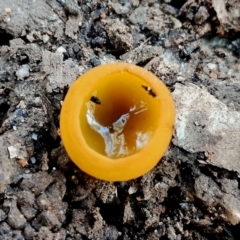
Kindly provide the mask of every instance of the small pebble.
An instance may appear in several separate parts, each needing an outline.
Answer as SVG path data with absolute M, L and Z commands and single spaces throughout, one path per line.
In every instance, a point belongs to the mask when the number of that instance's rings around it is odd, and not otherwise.
M 31 157 L 30 160 L 32 163 L 33 164 L 37 163 L 36 162 L 36 158 L 35 157 Z
M 34 103 L 37 104 L 41 103 L 42 102 L 40 97 L 36 97 L 34 100 Z
M 80 46 L 79 45 L 75 45 L 73 48 L 74 52 L 77 53 L 80 51 Z
M 32 133 L 32 137 L 30 137 L 34 140 L 37 140 L 38 139 L 38 135 L 36 133 Z
M 46 43 L 49 41 L 49 36 L 46 34 L 45 33 L 42 37 L 43 42 Z
M 9 155 L 10 155 L 10 159 L 12 159 L 16 157 L 17 157 L 17 153 L 18 153 L 17 149 L 13 146 L 9 146 L 11 147 L 8 147 Z
M 48 206 L 47 209 L 48 210 L 50 211 L 54 208 L 52 206 Z
M 184 237 L 188 237 L 189 236 L 189 232 L 190 231 L 186 230 L 184 232 Z
M 7 217 L 4 211 L 0 209 L 0 221 L 4 221 L 6 218 Z
M 106 19 L 107 15 L 106 17 L 106 13 L 101 13 L 100 16 L 101 19 Z
M 28 64 L 23 64 L 25 65 L 22 65 L 16 73 L 16 77 L 17 75 L 18 79 L 22 79 L 22 80 L 27 77 L 29 76 L 29 70 L 30 68 Z
M 22 174 L 22 178 L 29 179 L 31 178 L 33 174 L 29 173 L 30 174 Z
M 6 14 L 10 14 L 12 10 L 10 9 L 12 8 L 5 8 L 5 12 Z
M 27 38 L 29 41 L 30 42 L 36 41 L 35 40 L 35 39 L 32 34 L 28 34 L 27 37 Z
M 62 47 L 58 47 L 57 50 L 57 52 L 59 52 L 63 53 L 67 52 L 65 48 L 61 46 Z
M 22 99 L 17 106 L 17 108 L 26 108 L 26 105 L 24 101 Z
M 19 164 L 22 168 L 26 166 L 28 163 L 27 159 L 21 158 L 23 159 L 19 159 L 18 162 Z
M 208 63 L 207 65 L 210 70 L 216 70 L 217 69 L 217 65 L 213 63 Z
M 52 45 L 52 49 L 54 52 L 57 48 L 55 45 Z
M 131 186 L 128 190 L 128 192 L 130 195 L 136 193 L 137 192 L 137 188 L 135 186 Z

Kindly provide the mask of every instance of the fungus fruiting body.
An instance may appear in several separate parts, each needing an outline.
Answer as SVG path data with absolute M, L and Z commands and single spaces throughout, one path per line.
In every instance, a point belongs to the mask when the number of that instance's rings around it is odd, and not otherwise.
M 80 169 L 93 176 L 100 179 L 112 181 L 120 181 L 129 180 L 141 176 L 153 168 L 164 154 L 168 146 L 172 136 L 175 115 L 174 108 L 174 104 L 170 92 L 166 87 L 158 78 L 148 71 L 140 67 L 134 65 L 123 63 L 116 63 L 114 64 L 107 64 L 94 68 L 77 79 L 70 88 L 66 96 L 61 110 L 60 121 L 61 136 L 65 147 L 68 154 L 72 160 Z

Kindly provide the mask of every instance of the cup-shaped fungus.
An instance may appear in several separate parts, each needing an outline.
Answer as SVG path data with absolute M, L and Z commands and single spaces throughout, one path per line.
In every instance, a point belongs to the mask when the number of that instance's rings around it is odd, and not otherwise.
M 170 93 L 166 86 L 155 76 L 148 71 L 140 67 L 134 65 L 123 63 L 117 63 L 103 65 L 92 69 L 77 79 L 70 88 L 65 98 L 62 108 L 60 118 L 60 127 L 63 143 L 69 156 L 76 165 L 85 172 L 97 178 L 110 181 L 123 181 L 132 179 L 141 176 L 153 168 L 164 154 L 167 149 L 172 136 L 175 115 L 174 104 Z

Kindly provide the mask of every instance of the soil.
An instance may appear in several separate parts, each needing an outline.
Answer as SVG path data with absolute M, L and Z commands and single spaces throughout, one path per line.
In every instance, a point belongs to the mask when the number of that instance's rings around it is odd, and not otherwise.
M 86 240 L 90 239 L 113 240 L 147 239 L 194 240 L 216 239 L 227 240 L 240 238 L 240 150 L 240 57 L 240 3 L 235 0 L 111 0 L 107 1 L 93 0 L 46 0 L 36 1 L 2 0 L 0 4 L 0 177 L 0 239 Z M 96 66 L 111 62 L 127 62 L 146 68 L 160 78 L 171 89 L 176 105 L 177 114 L 174 136 L 167 153 L 153 170 L 138 179 L 125 182 L 107 182 L 94 179 L 77 168 L 67 156 L 59 135 L 59 115 L 62 103 L 69 87 L 77 77 Z

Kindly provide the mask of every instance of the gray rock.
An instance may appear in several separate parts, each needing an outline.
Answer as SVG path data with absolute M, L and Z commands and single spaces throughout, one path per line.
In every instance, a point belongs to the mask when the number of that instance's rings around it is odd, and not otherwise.
M 1 155 L 0 162 L 0 193 L 4 192 L 4 191 L 13 178 L 20 179 L 17 177 L 21 175 L 22 170 L 15 160 L 9 159 L 9 155 L 7 147 L 9 147 L 13 142 L 13 144 L 19 141 L 19 137 L 17 133 L 13 132 L 9 133 L 9 132 L 0 136 L 0 157 Z
M 163 51 L 162 47 L 157 46 L 145 45 L 143 44 L 138 47 L 120 56 L 120 59 L 124 61 L 129 63 L 136 64 L 142 63 L 150 60 L 162 54 L 163 52 Z
M 238 187 L 235 183 L 235 181 L 232 181 L 228 179 L 224 179 L 220 181 L 222 184 L 222 186 L 226 185 L 226 181 L 230 189 L 227 191 L 231 192 L 229 193 L 222 192 L 218 185 L 210 178 L 204 175 L 201 175 L 196 179 L 195 184 L 195 192 L 196 196 L 200 199 L 208 206 L 219 206 L 223 208 L 225 213 L 224 220 L 226 219 L 228 221 L 232 224 L 235 225 L 239 223 L 240 221 L 240 202 L 239 198 L 240 196 Z
M 229 28 L 231 28 L 237 32 L 240 30 L 239 24 L 238 24 L 240 12 L 239 10 L 240 6 L 240 3 L 237 1 L 231 0 L 227 2 L 226 2 L 223 0 L 213 0 L 212 3 L 212 5 L 217 14 L 217 17 L 225 31 L 229 30 Z
M 52 197 L 56 199 L 62 199 L 64 196 L 66 192 L 66 179 L 64 175 L 61 172 L 55 171 L 53 175 L 55 177 L 56 181 L 56 182 L 49 187 L 47 191 L 47 195 Z
M 38 62 L 40 59 L 41 61 L 42 55 L 42 51 L 39 45 L 34 43 L 31 43 L 24 46 L 24 47 L 19 49 L 19 50 L 23 49 L 21 50 L 27 55 L 29 59 L 29 63 L 32 64 Z
M 11 8 L 11 14 L 7 14 L 3 11 L 0 12 L 0 27 L 10 33 L 14 36 L 17 37 L 21 36 L 23 30 L 28 25 L 29 30 L 33 30 L 37 29 L 40 31 L 47 29 L 52 30 L 56 33 L 60 27 L 63 28 L 63 24 L 62 20 L 58 16 L 58 15 L 54 13 L 49 5 L 45 1 L 27 2 L 23 0 L 18 1 L 10 0 L 6 2 L 4 1 L 0 1 L 0 9 Z
M 134 24 L 138 24 L 147 29 L 160 34 L 163 34 L 163 32 L 168 32 L 170 29 L 177 28 L 181 27 L 181 23 L 178 19 L 173 17 L 166 14 L 160 10 L 160 4 L 156 4 L 151 7 L 145 6 L 140 6 L 133 11 L 129 18 L 130 21 Z
M 137 24 L 138 24 L 142 25 L 147 23 L 148 19 L 147 15 L 147 11 L 148 7 L 142 6 L 138 6 L 140 7 L 136 8 L 130 16 L 129 19 L 132 23 Z
M 36 216 L 37 211 L 38 210 L 32 207 L 21 207 L 21 212 L 28 221 L 32 219 Z
M 201 24 L 206 21 L 206 20 L 209 16 L 209 13 L 205 6 L 201 6 L 198 10 L 194 18 L 194 21 L 198 23 L 199 24 Z
M 54 239 L 57 240 L 66 240 L 67 231 L 66 230 L 62 228 L 60 231 L 55 233 L 54 235 Z M 77 238 L 77 239 L 81 240 L 78 238 Z
M 50 210 L 45 210 L 47 211 L 44 211 L 35 218 L 32 222 L 32 226 L 38 231 L 43 227 L 52 228 L 56 226 L 56 227 L 60 227 L 61 225 L 61 221 L 60 223 L 56 215 Z
M 66 188 L 66 181 L 65 177 L 59 172 L 57 171 L 53 173 L 56 182 L 50 185 L 46 191 L 37 197 L 36 204 L 37 202 L 38 208 L 38 209 L 43 212 L 35 218 L 34 223 L 34 229 L 38 229 L 41 225 L 43 221 L 44 226 L 50 228 L 53 226 L 60 226 L 65 220 L 66 216 L 65 216 L 67 209 L 67 204 L 64 202 L 62 200 L 65 194 Z
M 112 7 L 117 14 L 125 14 L 129 13 L 129 12 L 131 9 L 131 1 L 126 0 L 124 1 L 118 1 L 120 2 L 114 1 L 109 1 L 109 5 L 112 6 Z
M 23 232 L 23 236 L 24 235 L 26 239 L 33 239 L 34 235 L 35 235 L 35 231 L 31 226 L 29 223 L 25 228 Z
M 179 58 L 179 54 L 177 51 L 177 53 L 170 49 L 166 49 L 166 50 L 162 52 L 160 56 L 158 57 L 153 58 L 145 67 L 146 69 L 155 73 L 165 84 L 170 85 L 171 85 L 177 82 L 184 82 L 192 77 L 199 62 L 197 55 L 193 54 L 192 53 L 191 58 L 187 64 Z
M 200 177 L 196 179 L 195 184 L 195 186 L 196 196 L 206 203 L 206 204 L 210 206 L 216 204 L 216 201 L 219 201 L 223 195 L 217 184 L 210 178 L 204 175 L 201 175 Z
M 37 198 L 36 201 L 36 202 L 40 211 L 42 211 L 46 209 L 50 206 L 51 206 L 51 201 L 50 201 L 45 193 L 40 194 Z
M 236 195 L 240 195 L 240 190 L 238 188 L 238 182 L 237 180 L 233 180 L 224 178 L 224 179 L 219 180 L 219 181 L 221 184 L 221 188 L 223 192 L 235 195 L 236 193 Z
M 46 73 L 48 75 L 47 78 L 48 81 L 46 86 L 48 92 L 52 92 L 53 90 L 57 90 L 58 88 L 62 88 L 67 85 L 70 86 L 77 77 L 78 75 L 78 71 L 77 64 L 73 61 L 70 59 L 64 62 L 62 53 L 56 52 L 57 53 L 52 53 L 48 51 L 44 51 L 43 54 L 43 66 L 42 71 Z
M 103 238 L 105 239 L 112 240 L 117 240 L 119 237 L 118 231 L 116 227 L 114 226 L 108 226 L 104 228 L 104 231 L 105 233 Z
M 49 36 L 46 34 L 45 33 L 42 37 L 43 43 L 47 43 L 49 40 Z
M 172 227 L 174 226 L 169 226 L 167 230 L 167 235 L 170 240 L 177 240 L 178 239 L 174 228 Z
M 6 218 L 7 217 L 5 213 L 1 208 L 0 211 L 0 221 L 4 221 Z
M 0 225 L 0 236 L 11 233 L 11 231 L 12 231 L 10 227 L 6 222 L 2 222 Z
M 240 164 L 239 160 L 240 152 L 240 134 L 239 136 L 240 128 L 240 112 L 229 110 L 226 105 L 221 102 L 211 95 L 205 90 L 193 84 L 182 85 L 180 84 L 176 84 L 173 94 L 176 106 L 176 114 L 175 135 L 173 141 L 174 144 L 192 153 L 197 152 L 204 151 L 209 163 L 230 170 L 236 171 L 240 174 Z
M 25 65 L 22 65 L 16 73 L 16 75 L 18 78 L 18 79 L 22 80 L 27 77 L 29 77 L 29 69 L 30 69 L 28 64 L 23 64 Z
M 78 15 L 80 11 L 80 8 L 79 8 L 77 0 L 61 0 L 62 3 L 67 12 L 72 15 Z
M 36 232 L 34 237 L 38 239 L 47 240 L 51 240 L 55 239 L 54 236 L 54 234 L 46 227 L 41 227 L 37 233 Z
M 115 49 L 119 50 L 123 50 L 127 51 L 133 48 L 133 38 L 131 34 L 130 32 L 129 34 L 129 28 L 123 23 L 118 19 L 109 19 L 111 20 L 106 20 L 104 21 L 105 25 L 105 28 L 107 32 L 110 42 L 114 45 Z
M 25 226 L 26 222 L 26 220 L 19 210 L 18 209 L 16 205 L 16 202 L 12 201 L 10 205 L 10 209 L 8 214 L 7 223 L 14 229 L 21 229 Z
M 71 38 L 75 40 L 77 39 L 77 33 L 79 30 L 79 28 L 82 23 L 83 18 L 83 14 L 79 14 L 78 16 L 69 16 L 69 18 L 67 22 L 66 23 L 65 34 Z
M 33 174 L 31 178 L 27 179 L 23 179 L 23 180 L 20 185 L 20 188 L 23 190 L 31 191 L 33 194 L 38 195 L 42 192 L 52 183 L 53 179 L 53 177 L 46 172 L 39 172 L 34 174 Z
M 12 231 L 11 236 L 11 240 L 25 240 L 25 239 L 22 234 L 21 231 L 17 230 L 13 230 L 15 231 Z

